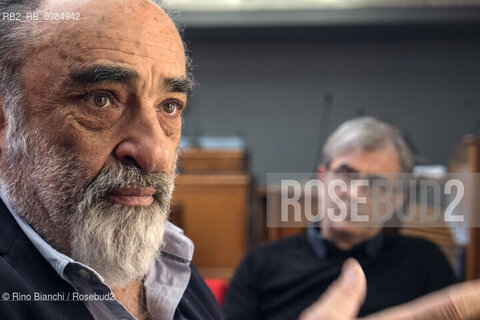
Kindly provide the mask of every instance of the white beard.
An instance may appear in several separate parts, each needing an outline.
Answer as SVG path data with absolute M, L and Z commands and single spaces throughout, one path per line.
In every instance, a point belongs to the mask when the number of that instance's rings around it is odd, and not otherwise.
M 14 209 L 48 242 L 59 250 L 63 246 L 70 254 L 72 258 L 93 268 L 103 277 L 109 286 L 123 286 L 133 280 L 142 278 L 148 271 L 162 244 L 165 225 L 168 217 L 169 208 L 174 182 L 174 174 L 148 174 L 135 167 L 124 165 L 118 162 L 111 168 L 103 168 L 90 184 L 86 177 L 88 168 L 69 151 L 52 144 L 35 131 L 25 130 L 26 137 L 7 137 L 7 146 L 0 160 L 0 165 L 5 169 L 0 173 L 3 190 Z M 108 200 L 107 193 L 113 189 L 121 187 L 153 187 L 156 191 L 152 205 L 145 207 L 129 207 Z M 28 149 L 28 154 L 15 146 L 19 145 L 10 139 L 23 139 Z
M 95 183 L 88 188 L 85 196 L 78 206 L 76 215 L 71 216 L 72 235 L 71 252 L 73 258 L 90 266 L 103 276 L 107 284 L 117 286 L 123 286 L 133 280 L 142 278 L 146 274 L 157 255 L 162 244 L 165 225 L 168 217 L 169 205 L 173 188 L 173 178 L 164 177 L 162 182 L 163 188 L 159 189 L 159 185 L 154 186 L 157 191 L 153 204 L 148 207 L 130 207 L 115 203 L 102 197 L 100 201 L 96 201 L 97 195 L 101 192 Z M 127 169 L 127 173 L 121 171 L 126 169 L 122 168 L 115 174 L 110 171 L 95 180 L 108 180 L 111 185 L 118 186 L 151 186 L 152 183 L 141 183 L 137 179 L 135 184 L 131 183 L 134 179 L 128 175 L 139 174 L 138 169 L 134 168 Z

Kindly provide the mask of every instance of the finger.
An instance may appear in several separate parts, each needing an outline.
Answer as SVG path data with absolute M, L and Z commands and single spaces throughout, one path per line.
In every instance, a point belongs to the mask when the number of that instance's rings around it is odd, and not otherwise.
M 477 280 L 452 286 L 447 288 L 430 294 L 403 305 L 385 310 L 368 317 L 361 319 L 366 320 L 457 320 L 463 320 L 476 319 L 480 318 L 480 280 Z
M 366 281 L 365 276 L 360 266 L 356 260 L 352 259 L 348 259 L 343 265 L 341 275 L 327 290 L 319 299 L 302 313 L 299 320 L 319 320 L 323 319 L 338 320 L 354 319 L 364 301 L 366 293 Z

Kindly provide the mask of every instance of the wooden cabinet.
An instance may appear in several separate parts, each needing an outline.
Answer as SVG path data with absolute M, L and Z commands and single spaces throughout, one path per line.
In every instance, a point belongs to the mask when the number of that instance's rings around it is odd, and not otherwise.
M 249 205 L 249 195 L 250 179 L 248 175 L 237 169 L 238 173 L 226 173 L 237 171 L 229 169 L 232 164 L 236 169 L 241 161 L 241 157 L 229 151 L 223 154 L 219 151 L 215 151 L 208 154 L 202 151 L 200 155 L 189 154 L 189 158 L 200 159 L 198 163 L 190 166 L 198 169 L 203 166 L 206 170 L 192 170 L 196 173 L 183 173 L 177 176 L 172 203 L 172 215 L 171 220 L 182 228 L 187 236 L 194 242 L 195 248 L 193 261 L 203 276 L 229 279 L 240 261 L 246 253 L 247 247 L 247 220 Z M 234 161 L 230 161 L 230 165 L 216 166 L 208 161 L 211 156 L 211 162 L 215 163 L 220 158 L 237 159 Z
M 206 150 L 199 148 L 183 149 L 179 159 L 179 166 L 183 174 L 184 173 L 196 174 L 219 173 L 223 174 L 234 173 L 246 173 L 246 157 L 244 151 L 235 149 L 231 150 Z

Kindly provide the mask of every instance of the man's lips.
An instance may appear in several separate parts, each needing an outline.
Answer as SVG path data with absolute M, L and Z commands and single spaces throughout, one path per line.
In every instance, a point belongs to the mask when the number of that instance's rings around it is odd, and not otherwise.
M 156 191 L 154 188 L 144 188 L 131 187 L 127 188 L 123 188 L 115 189 L 107 195 L 113 200 L 124 205 L 131 206 L 149 206 L 153 201 L 153 196 Z

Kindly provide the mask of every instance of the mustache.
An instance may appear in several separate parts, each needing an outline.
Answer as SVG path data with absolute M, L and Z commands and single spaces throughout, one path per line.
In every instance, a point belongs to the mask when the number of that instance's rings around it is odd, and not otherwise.
M 95 204 L 104 200 L 107 195 L 114 189 L 135 187 L 136 188 L 152 188 L 156 190 L 153 196 L 154 201 L 162 203 L 165 201 L 166 197 L 170 195 L 173 190 L 173 184 L 176 175 L 164 172 L 158 173 L 148 173 L 137 167 L 130 164 L 126 164 L 116 161 L 112 166 L 106 167 L 100 170 L 96 177 L 87 185 L 85 193 L 87 199 L 90 204 Z

